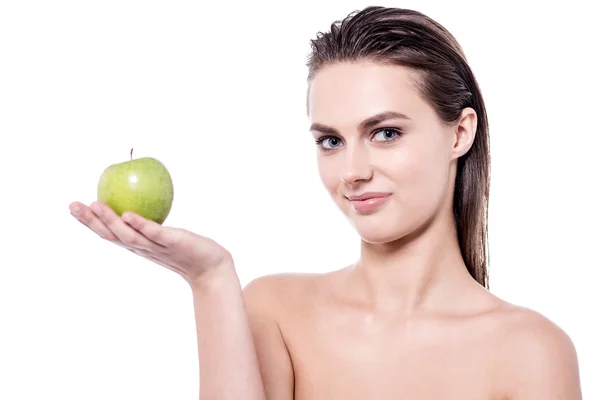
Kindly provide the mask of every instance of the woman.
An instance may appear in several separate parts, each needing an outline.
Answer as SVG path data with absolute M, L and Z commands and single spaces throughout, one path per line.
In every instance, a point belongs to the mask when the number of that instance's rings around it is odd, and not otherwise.
M 279 274 L 258 278 L 242 289 L 230 253 L 214 241 L 182 229 L 161 226 L 129 212 L 120 217 L 100 202 L 88 207 L 76 202 L 71 205 L 72 214 L 100 236 L 180 274 L 192 287 L 198 338 L 201 399 L 267 399 L 271 400 L 368 399 L 581 399 L 577 356 L 569 336 L 539 313 L 506 303 L 488 292 L 486 250 L 489 179 L 488 127 L 482 94 L 457 42 L 442 26 L 419 12 L 373 6 L 349 16 L 312 41 L 313 51 L 309 60 L 308 114 L 318 153 L 318 165 L 323 185 L 362 237 L 360 258 L 355 264 L 326 274 Z

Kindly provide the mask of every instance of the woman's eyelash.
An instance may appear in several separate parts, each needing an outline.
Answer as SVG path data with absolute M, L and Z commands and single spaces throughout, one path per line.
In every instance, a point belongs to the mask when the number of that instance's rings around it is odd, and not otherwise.
M 401 136 L 403 132 L 399 129 L 395 128 L 381 128 L 372 132 L 371 136 L 375 136 L 377 134 L 381 132 L 388 131 L 394 132 L 397 136 L 397 137 Z M 334 138 L 332 139 L 342 140 L 339 137 L 330 135 L 326 135 L 326 136 L 319 137 L 319 138 L 315 140 L 315 144 L 320 145 L 321 145 L 325 140 Z M 394 139 L 390 140 L 391 141 Z
M 379 133 L 389 131 L 387 132 L 392 132 L 396 134 L 396 137 L 400 137 L 401 136 L 403 132 L 399 129 L 395 128 L 382 128 L 375 130 L 372 134 L 373 137 Z M 392 139 L 389 141 L 395 140 L 395 139 L 396 138 Z
M 327 148 L 323 146 L 323 142 L 330 139 L 338 141 L 341 143 L 342 141 L 342 139 L 336 136 L 326 135 L 328 136 L 323 136 L 317 139 L 316 142 L 317 145 L 320 146 L 323 151 L 330 151 L 335 149 L 333 148 Z

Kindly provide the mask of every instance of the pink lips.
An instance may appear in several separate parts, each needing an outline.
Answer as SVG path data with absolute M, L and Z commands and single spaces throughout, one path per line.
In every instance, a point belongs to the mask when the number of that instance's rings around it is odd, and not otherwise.
M 391 193 L 373 192 L 369 192 L 363 194 L 359 196 L 347 196 L 353 208 L 356 212 L 363 213 L 369 212 L 375 210 L 387 201 L 391 195 Z

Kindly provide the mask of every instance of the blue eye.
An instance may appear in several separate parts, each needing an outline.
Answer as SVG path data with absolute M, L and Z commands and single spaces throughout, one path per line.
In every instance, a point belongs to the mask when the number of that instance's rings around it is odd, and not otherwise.
M 375 136 L 374 134 L 374 139 L 377 141 L 390 141 L 396 139 L 400 134 L 397 130 L 388 128 L 384 128 L 376 132 Z
M 337 147 L 341 146 L 342 142 L 341 139 L 333 136 L 326 136 L 328 137 L 323 137 L 317 140 L 316 144 L 327 150 L 331 150 Z

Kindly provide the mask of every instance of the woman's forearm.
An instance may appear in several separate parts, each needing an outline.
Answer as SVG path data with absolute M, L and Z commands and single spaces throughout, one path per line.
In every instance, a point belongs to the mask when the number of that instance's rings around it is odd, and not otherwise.
M 234 267 L 232 265 L 217 276 L 192 286 L 198 343 L 198 352 L 200 367 L 200 400 L 265 400 L 265 395 L 254 345 L 244 302 L 243 291 Z

